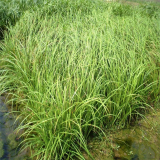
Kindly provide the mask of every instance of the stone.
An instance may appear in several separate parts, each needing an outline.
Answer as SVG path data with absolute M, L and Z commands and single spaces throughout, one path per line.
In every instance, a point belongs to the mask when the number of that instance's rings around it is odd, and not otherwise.
M 17 137 L 15 133 L 11 133 L 11 135 L 10 133 L 8 137 L 9 145 L 9 149 L 10 151 L 17 148 L 18 146 L 18 142 L 16 141 L 16 137 Z
M 2 158 L 4 154 L 3 143 L 1 139 L 0 140 L 0 158 Z

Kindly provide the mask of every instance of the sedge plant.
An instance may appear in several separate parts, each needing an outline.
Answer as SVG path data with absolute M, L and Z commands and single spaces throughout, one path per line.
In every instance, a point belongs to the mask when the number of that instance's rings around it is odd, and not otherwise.
M 43 8 L 38 9 L 34 11 L 27 10 L 14 27 L 9 27 L 9 33 L 5 35 L 4 41 L 1 45 L 2 51 L 0 52 L 1 72 L 0 84 L 3 92 L 7 92 L 13 95 L 10 100 L 18 107 L 19 117 L 21 117 L 21 125 L 17 128 L 24 131 L 22 135 L 24 137 L 23 148 L 30 148 L 32 152 L 32 157 L 43 160 L 54 159 L 58 160 L 63 159 L 84 159 L 81 151 L 85 151 L 94 160 L 88 149 L 87 144 L 89 138 L 93 133 L 97 135 L 102 133 L 105 137 L 104 129 L 108 129 L 113 127 L 122 128 L 132 121 L 135 116 L 143 116 L 143 111 L 150 107 L 149 97 L 153 102 L 158 97 L 160 88 L 159 79 L 159 54 L 160 47 L 158 34 L 160 34 L 160 28 L 156 27 L 159 23 L 157 18 L 143 17 L 138 9 L 132 10 L 132 14 L 124 15 L 120 15 L 115 14 L 116 4 L 107 4 L 100 2 L 81 0 L 75 1 L 63 0 L 50 3 Z

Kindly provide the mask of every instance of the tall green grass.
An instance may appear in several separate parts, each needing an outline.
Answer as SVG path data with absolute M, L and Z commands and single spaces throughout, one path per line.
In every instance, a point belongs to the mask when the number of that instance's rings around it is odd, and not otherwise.
M 0 3 L 0 39 L 3 39 L 4 31 L 6 31 L 9 26 L 14 25 L 18 21 L 25 11 L 30 10 L 36 10 L 36 8 L 40 8 L 45 6 L 48 2 L 47 0 L 1 0 Z
M 94 134 L 105 134 L 103 129 L 108 129 L 113 127 L 122 128 L 137 116 L 143 116 L 143 110 L 149 108 L 151 102 L 154 102 L 159 95 L 160 88 L 159 79 L 160 59 L 159 55 L 160 47 L 159 41 L 160 27 L 159 19 L 155 17 L 143 16 L 139 8 L 131 9 L 131 14 L 118 14 L 119 4 L 107 4 L 102 2 L 82 0 L 75 1 L 63 0 L 59 1 L 57 0 L 41 8 L 34 11 L 26 11 L 14 27 L 10 27 L 9 33 L 5 35 L 4 44 L 1 44 L 0 60 L 1 64 L 0 68 L 1 75 L 0 79 L 1 93 L 7 92 L 13 95 L 11 101 L 18 105 L 18 110 L 22 118 L 22 123 L 18 129 L 24 129 L 24 148 L 29 147 L 33 152 L 32 156 L 38 159 L 84 159 L 81 151 L 83 150 L 94 160 L 87 147 L 87 142 L 89 137 Z

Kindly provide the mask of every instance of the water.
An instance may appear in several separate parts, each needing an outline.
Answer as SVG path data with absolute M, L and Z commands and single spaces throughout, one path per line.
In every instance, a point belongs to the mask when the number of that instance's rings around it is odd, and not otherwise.
M 5 98 L 2 95 L 0 98 L 0 160 L 26 160 L 28 159 L 26 155 L 27 153 L 27 151 L 24 151 L 20 153 L 19 150 L 20 146 L 19 148 L 20 140 L 19 136 L 15 131 L 15 130 L 18 126 L 19 125 L 18 121 L 15 121 L 15 115 L 9 112 L 9 110 L 5 104 L 4 103 Z
M 140 140 L 138 137 L 136 139 L 135 135 L 130 135 L 130 137 L 125 139 L 121 138 L 121 140 L 114 141 L 119 145 L 119 147 L 118 149 L 114 151 L 114 159 L 117 160 L 123 159 L 130 160 L 159 160 L 160 156 L 159 152 L 159 148 L 155 143 L 155 146 L 151 143 L 150 142 L 145 140 L 141 141 Z
M 103 142 L 102 140 L 95 139 L 91 140 L 92 141 L 88 143 L 89 149 L 92 155 L 95 159 L 96 160 L 160 160 L 160 109 L 157 109 L 155 113 L 152 109 L 150 113 L 146 115 L 147 119 L 143 119 L 139 121 L 138 121 L 136 125 L 129 128 L 115 131 L 115 130 L 111 131 L 108 133 L 107 140 L 104 136 Z M 84 155 L 86 160 L 90 160 L 90 159 L 84 152 L 83 156 Z M 107 130 L 106 135 L 108 131 Z
M 119 147 L 114 150 L 114 159 L 119 160 L 123 159 L 130 160 L 160 160 L 160 110 L 157 109 L 155 113 L 151 113 L 147 115 L 147 119 L 143 120 L 142 120 L 134 127 L 130 129 L 125 129 L 118 132 L 118 134 L 115 134 L 114 137 L 113 143 L 117 146 Z

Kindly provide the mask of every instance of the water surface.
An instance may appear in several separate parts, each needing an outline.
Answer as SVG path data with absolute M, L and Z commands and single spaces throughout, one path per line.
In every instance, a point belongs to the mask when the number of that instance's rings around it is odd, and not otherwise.
M 21 153 L 19 152 L 20 146 L 19 148 L 20 140 L 19 136 L 15 131 L 15 129 L 18 127 L 19 123 L 18 121 L 14 121 L 17 120 L 14 118 L 16 118 L 14 114 L 10 113 L 10 111 L 6 104 L 4 103 L 5 99 L 5 97 L 1 96 L 0 99 L 0 160 L 27 160 L 26 151 L 25 151 Z

